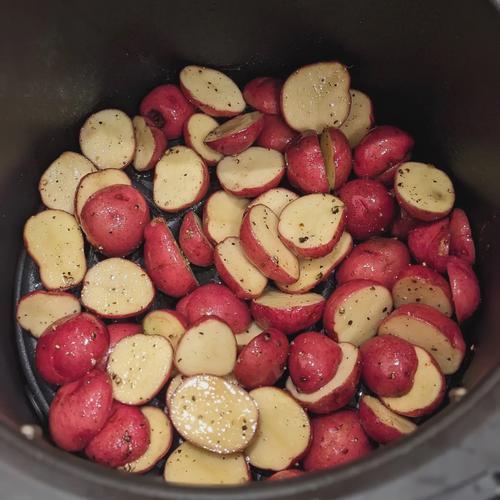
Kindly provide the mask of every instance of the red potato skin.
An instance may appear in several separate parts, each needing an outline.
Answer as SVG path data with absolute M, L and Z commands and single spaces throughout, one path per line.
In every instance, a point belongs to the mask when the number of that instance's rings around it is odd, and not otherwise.
M 188 316 L 188 304 L 191 298 L 191 296 L 190 295 L 186 295 L 186 296 L 182 298 L 177 302 L 176 307 L 176 312 L 180 314 L 182 316 L 187 320 Z M 185 325 L 188 325 L 187 321 Z
M 173 297 L 182 297 L 198 286 L 198 283 L 180 250 L 175 239 L 163 218 L 155 218 L 145 228 L 144 261 L 146 270 L 156 287 L 164 293 Z
M 297 469 L 286 469 L 281 471 L 280 471 L 273 474 L 266 480 L 271 481 L 276 481 L 281 480 L 288 479 L 301 476 L 305 474 L 305 472 L 301 470 Z
M 313 471 L 327 469 L 342 465 L 360 458 L 370 453 L 374 449 L 361 425 L 358 413 L 353 410 L 345 410 L 328 415 L 317 417 L 311 419 L 312 433 L 312 442 L 308 452 L 303 460 L 303 466 L 306 471 Z
M 479 283 L 477 277 L 469 263 L 458 257 L 452 256 L 448 258 L 447 271 L 451 286 L 452 295 L 456 316 L 459 324 L 471 317 L 478 307 L 481 299 Z
M 395 215 L 395 203 L 387 188 L 377 181 L 369 179 L 357 179 L 348 182 L 340 189 L 339 196 L 346 206 L 347 210 L 347 216 L 346 229 L 356 240 L 364 240 L 374 236 L 382 235 L 390 228 Z
M 456 208 L 452 211 L 450 218 L 450 224 L 449 228 L 450 234 L 450 255 L 460 257 L 471 264 L 474 264 L 476 256 L 475 246 L 469 221 L 465 212 L 462 209 Z
M 335 166 L 335 180 L 333 189 L 336 190 L 340 189 L 347 181 L 351 172 L 352 166 L 352 152 L 348 141 L 344 134 L 339 129 L 331 127 L 327 129 L 333 146 L 333 163 Z
M 89 443 L 85 449 L 87 457 L 96 462 L 113 468 L 117 468 L 137 459 L 145 453 L 150 443 L 150 430 L 148 421 L 139 408 L 114 401 L 111 415 L 103 428 Z
M 80 222 L 90 244 L 109 257 L 123 257 L 129 254 L 139 247 L 143 240 L 144 230 L 150 219 L 149 208 L 146 201 L 139 191 L 131 186 L 123 185 L 112 185 L 99 190 L 90 197 L 83 207 L 80 218 Z
M 416 219 L 411 216 L 400 206 L 399 209 L 393 222 L 391 230 L 391 235 L 397 238 L 402 241 L 406 242 L 408 237 L 409 232 L 413 229 L 422 225 L 422 222 Z
M 80 313 L 60 319 L 48 327 L 37 342 L 35 361 L 38 372 L 48 383 L 60 385 L 75 381 L 90 371 L 105 358 L 109 345 L 109 335 L 105 324 L 99 319 L 88 313 Z
M 392 126 L 378 126 L 371 130 L 361 141 L 355 149 L 354 154 L 353 170 L 356 176 L 372 178 L 379 176 L 390 169 L 392 170 L 391 175 L 393 180 L 397 169 L 397 165 L 409 159 L 411 151 L 414 145 L 414 140 L 410 135 L 402 130 Z M 390 175 L 386 180 L 389 181 Z M 390 168 L 396 166 L 396 168 Z
M 409 392 L 412 387 L 418 364 L 418 360 L 413 345 L 403 339 L 390 335 L 381 335 L 368 340 L 360 347 L 363 359 L 362 379 L 368 388 L 380 397 L 399 397 Z
M 336 272 L 336 278 L 339 285 L 355 279 L 362 279 L 373 280 L 389 289 L 391 289 L 399 275 L 410 263 L 410 256 L 407 247 L 401 242 L 395 239 L 385 238 L 375 238 L 358 244 L 343 262 Z
M 318 390 L 331 380 L 336 373 L 342 357 L 342 351 L 338 344 L 319 332 L 306 332 L 297 336 L 291 344 L 288 365 L 290 376 L 296 388 L 304 393 L 311 393 Z
M 196 111 L 191 103 L 187 100 L 177 85 L 169 84 L 158 86 L 143 98 L 140 107 L 140 114 L 144 117 L 149 119 L 157 128 L 161 129 L 166 139 L 176 139 L 182 136 L 183 127 L 188 118 Z
M 283 119 L 278 115 L 265 114 L 263 118 L 263 128 L 257 139 L 256 144 L 262 147 L 279 151 L 283 154 L 290 144 L 298 137 L 298 133 L 289 127 Z
M 238 190 L 230 189 L 226 186 L 222 186 L 224 190 L 236 196 L 240 197 L 251 198 L 255 198 L 265 193 L 269 190 L 278 187 L 281 181 L 285 174 L 285 168 L 282 168 L 278 174 L 273 179 L 269 180 L 266 184 L 254 187 L 243 187 Z
M 387 187 L 391 189 L 393 188 L 394 183 L 394 179 L 400 164 L 396 164 L 388 169 L 384 172 L 375 178 L 375 179 L 383 184 Z
M 184 85 L 181 81 L 179 86 L 186 99 L 194 106 L 200 110 L 204 113 L 215 118 L 220 117 L 233 117 L 241 113 L 238 111 L 227 111 L 217 110 L 212 107 L 201 102 L 194 98 L 194 97 Z
M 239 383 L 248 390 L 263 386 L 274 385 L 282 375 L 285 369 L 289 350 L 289 345 L 287 337 L 280 331 L 275 329 L 270 329 L 263 332 L 250 341 L 241 351 L 238 357 L 234 370 L 234 374 Z
M 448 299 L 451 301 L 452 297 L 450 286 L 446 279 L 438 273 L 429 267 L 418 265 L 410 265 L 399 274 L 398 281 L 404 278 L 414 278 L 426 282 L 430 285 L 442 290 Z
M 191 263 L 197 266 L 204 267 L 212 265 L 214 260 L 214 248 L 204 233 L 198 216 L 193 211 L 189 211 L 183 218 L 179 233 L 179 244 L 184 254 Z
M 244 99 L 248 105 L 263 113 L 273 115 L 278 115 L 280 112 L 280 101 L 281 89 L 283 85 L 283 81 L 280 79 L 269 77 L 259 77 L 252 80 L 246 84 L 243 90 L 243 95 Z
M 103 428 L 111 413 L 113 399 L 111 383 L 107 374 L 99 369 L 95 369 L 76 381 L 63 385 L 56 394 L 49 409 L 49 426 L 51 437 L 59 448 L 72 452 L 84 449 L 91 440 Z

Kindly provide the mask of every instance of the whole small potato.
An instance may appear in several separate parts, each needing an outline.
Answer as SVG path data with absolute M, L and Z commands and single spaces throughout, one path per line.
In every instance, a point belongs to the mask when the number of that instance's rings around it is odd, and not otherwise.
M 265 114 L 263 118 L 263 128 L 257 139 L 256 144 L 259 146 L 271 149 L 274 149 L 283 153 L 297 136 L 297 132 L 290 128 L 282 118 L 278 115 Z
M 80 218 L 81 224 L 89 242 L 103 254 L 110 257 L 123 257 L 134 251 L 142 242 L 144 234 L 144 229 L 150 218 L 149 208 L 146 201 L 139 191 L 128 185 L 112 185 L 96 192 L 88 199 L 83 207 Z
M 259 111 L 267 114 L 278 115 L 280 112 L 280 97 L 283 81 L 279 79 L 270 77 L 259 77 L 253 79 L 245 85 L 243 92 L 243 96 L 247 104 Z

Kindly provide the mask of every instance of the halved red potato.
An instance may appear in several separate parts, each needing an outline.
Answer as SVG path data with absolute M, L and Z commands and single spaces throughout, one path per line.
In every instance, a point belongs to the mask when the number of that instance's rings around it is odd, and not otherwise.
M 287 379 L 286 388 L 293 398 L 303 407 L 312 413 L 325 414 L 339 409 L 347 405 L 354 396 L 356 392 L 361 373 L 361 356 L 358 348 L 351 344 L 347 343 L 340 343 L 339 346 L 342 352 L 342 357 L 334 376 L 327 383 L 317 390 L 311 393 L 300 392 L 295 385 L 290 377 Z
M 143 330 L 141 325 L 136 323 L 113 323 L 107 325 L 109 336 L 109 345 L 107 354 L 98 366 L 104 369 L 106 369 L 107 362 L 109 358 L 109 354 L 113 351 L 114 348 L 123 338 L 141 333 Z
M 336 342 L 349 342 L 354 345 L 359 346 L 369 339 L 376 335 L 378 327 L 385 317 L 389 315 L 393 307 L 392 295 L 388 289 L 374 281 L 366 280 L 352 280 L 337 287 L 327 300 L 324 311 L 323 324 L 326 331 Z
M 67 151 L 61 154 L 45 171 L 42 175 L 39 182 L 39 190 L 42 201 L 47 208 L 58 209 L 73 214 L 75 208 L 74 203 L 75 195 L 79 182 L 84 176 L 97 170 L 91 162 L 81 154 Z
M 461 208 L 455 208 L 452 212 L 450 218 L 450 224 L 449 228 L 450 232 L 450 255 L 460 257 L 471 264 L 474 264 L 476 255 L 474 242 L 470 225 L 467 215 Z
M 173 362 L 173 350 L 169 341 L 164 336 L 137 334 L 125 338 L 118 342 L 109 357 L 107 366 L 107 370 L 112 382 L 114 399 L 123 403 L 131 405 L 142 405 L 153 399 L 166 383 L 171 373 Z
M 381 403 L 378 399 L 371 396 L 366 395 L 361 398 L 359 405 L 359 418 L 364 429 L 370 438 L 381 444 L 386 444 L 401 438 L 417 430 L 417 426 L 409 420 L 396 414 Z
M 164 479 L 169 483 L 181 483 L 187 485 L 237 485 L 246 483 L 252 480 L 244 455 L 240 453 L 225 455 L 211 452 L 193 445 L 186 440 L 176 448 L 170 455 L 166 462 L 164 472 Z
M 248 199 L 237 197 L 222 190 L 220 190 L 209 196 L 204 205 L 203 218 L 203 229 L 207 237 L 214 245 L 231 236 L 239 236 L 243 216 L 249 202 Z
M 459 369 L 465 355 L 466 345 L 459 327 L 455 322 L 434 308 L 423 304 L 407 304 L 398 308 L 380 324 L 378 335 L 390 334 L 402 338 L 415 345 L 423 348 L 430 352 L 436 360 L 442 372 L 446 375 L 454 373 Z
M 136 316 L 148 308 L 154 299 L 155 291 L 150 278 L 140 266 L 128 260 L 120 258 L 110 258 L 99 262 L 89 269 L 85 275 L 83 287 L 81 293 L 81 302 L 85 308 L 101 317 L 115 319 Z
M 251 465 L 262 469 L 278 471 L 288 468 L 300 459 L 307 451 L 311 438 L 311 428 L 308 416 L 298 403 L 284 391 L 275 387 L 268 386 L 255 389 L 250 392 L 251 398 L 256 402 L 259 412 L 258 425 L 255 437 L 245 451 Z
M 281 79 L 269 77 L 258 77 L 253 79 L 245 85 L 243 92 L 244 99 L 248 105 L 263 113 L 277 115 L 280 113 L 280 96 L 283 83 Z
M 260 296 L 263 292 L 269 280 L 252 263 L 247 257 L 242 248 L 239 238 L 233 237 L 228 237 L 216 246 L 214 254 L 214 263 L 219 275 L 226 285 L 234 292 L 236 296 L 242 299 L 251 299 Z
M 176 367 L 181 374 L 188 376 L 204 374 L 219 376 L 227 375 L 232 372 L 235 366 L 237 354 L 236 340 L 231 329 L 226 323 L 215 317 L 205 317 L 191 325 L 181 337 L 176 347 L 174 360 Z
M 168 149 L 156 165 L 153 186 L 153 195 L 156 206 L 165 212 L 174 213 L 194 205 L 200 201 L 207 193 L 209 182 L 207 166 L 200 156 L 193 150 L 185 146 L 175 146 Z
M 347 180 L 350 174 L 352 166 L 352 155 L 349 143 L 343 133 L 339 129 L 332 127 L 324 129 L 320 137 L 320 145 L 325 164 L 327 178 L 330 190 L 338 190 Z
M 189 326 L 185 317 L 177 311 L 165 309 L 157 309 L 146 314 L 142 321 L 142 329 L 144 334 L 149 335 L 159 335 L 165 337 L 171 343 L 173 348 L 175 349 L 181 337 Z
M 176 241 L 165 220 L 161 217 L 157 217 L 150 222 L 146 227 L 144 233 L 145 242 L 144 245 L 144 261 L 146 269 L 156 287 L 164 293 L 173 297 L 182 297 L 197 287 L 198 283 L 190 267 L 182 253 Z
M 258 111 L 248 113 L 236 116 L 220 125 L 209 133 L 208 133 L 203 142 L 212 149 L 224 155 L 235 155 L 240 153 L 249 148 L 255 142 L 263 127 L 263 114 Z
M 283 480 L 301 476 L 305 474 L 305 472 L 301 470 L 297 469 L 287 469 L 280 471 L 276 472 L 270 476 L 270 477 L 266 480 L 271 481 Z
M 279 115 L 272 115 L 266 114 L 263 118 L 263 128 L 256 141 L 256 145 L 266 148 L 276 150 L 284 153 L 287 148 L 297 136 L 297 132 L 290 128 Z
M 293 201 L 300 197 L 295 193 L 285 188 L 279 187 L 269 190 L 251 201 L 247 208 L 250 208 L 255 205 L 264 205 L 270 209 L 279 217 L 284 207 L 292 201 Z
M 238 350 L 240 351 L 254 338 L 263 332 L 264 330 L 258 326 L 256 322 L 252 322 L 248 328 L 244 331 L 235 335 Z
M 140 172 L 149 170 L 155 167 L 157 163 L 163 155 L 167 147 L 167 141 L 162 131 L 154 125 L 152 121 L 141 116 L 135 116 L 132 122 L 134 129 L 136 148 L 133 163 L 134 168 Z
M 134 132 L 132 121 L 123 111 L 116 109 L 106 109 L 95 113 L 88 117 L 80 131 L 80 147 L 84 155 L 99 169 L 106 169 L 110 168 L 121 169 L 125 168 L 132 162 L 136 147 Z
M 278 233 L 279 218 L 269 208 L 263 205 L 255 205 L 245 212 L 240 229 L 240 241 L 244 251 L 251 262 L 267 277 L 287 284 L 294 283 L 299 277 L 299 267 L 297 258 L 282 242 Z
M 36 290 L 25 295 L 18 301 L 16 312 L 16 318 L 21 327 L 29 332 L 36 338 L 40 337 L 45 330 L 53 323 L 60 319 L 80 312 L 81 308 L 79 301 L 74 295 L 65 292 Z
M 291 294 L 308 292 L 321 282 L 327 279 L 343 259 L 350 253 L 353 244 L 351 235 L 345 231 L 331 252 L 324 256 L 314 259 L 299 259 L 299 278 L 294 284 L 283 284 L 276 281 L 277 288 L 286 293 L 291 293 Z
M 309 194 L 289 203 L 283 210 L 279 218 L 278 230 L 280 239 L 298 256 L 304 258 L 315 258 L 322 257 L 330 253 L 342 235 L 346 222 L 346 213 L 344 203 L 338 198 L 329 194 Z
M 184 215 L 179 232 L 179 245 L 183 253 L 192 264 L 203 267 L 209 266 L 213 264 L 214 248 L 204 233 L 202 227 L 200 219 L 194 211 L 189 211 Z
M 184 137 L 185 144 L 196 152 L 205 162 L 209 166 L 216 165 L 223 157 L 223 155 L 207 146 L 204 142 L 205 137 L 219 126 L 218 122 L 212 117 L 202 113 L 195 113 L 185 122 L 183 135 Z
M 414 346 L 418 361 L 413 384 L 408 393 L 398 397 L 382 397 L 381 400 L 384 405 L 397 414 L 409 417 L 418 417 L 430 414 L 439 407 L 443 400 L 446 388 L 446 383 L 442 373 L 437 363 L 431 355 L 425 350 L 417 346 Z
M 124 171 L 116 169 L 105 169 L 85 175 L 80 181 L 76 190 L 74 202 L 75 210 L 74 208 L 75 217 L 78 221 L 84 205 L 91 196 L 98 191 L 106 187 L 114 185 L 126 185 L 131 186 L 132 182 Z
M 418 265 L 411 265 L 404 270 L 400 274 L 392 289 L 392 294 L 395 308 L 408 303 L 421 303 L 433 307 L 450 318 L 453 313 L 453 307 L 450 286 L 446 280 L 438 273 L 429 267 Z
M 450 213 L 453 207 L 455 200 L 455 194 L 452 182 L 448 176 L 441 170 L 432 165 L 418 162 L 407 162 L 400 165 L 397 170 L 394 182 L 394 188 L 396 197 L 401 206 L 412 216 L 419 220 L 428 221 L 432 221 L 443 218 Z
M 255 146 L 247 149 L 241 153 L 234 156 L 227 156 L 220 161 L 217 166 L 217 176 L 224 190 L 225 190 L 236 196 L 243 197 L 256 197 L 273 188 L 277 187 L 285 173 L 285 164 L 283 155 L 280 152 Z
M 288 77 L 282 88 L 281 97 L 281 109 L 284 117 L 289 126 L 298 131 L 313 130 L 319 133 L 326 127 L 338 127 L 348 118 L 351 102 L 351 97 L 349 92 L 350 76 L 346 67 L 337 61 L 328 61 L 307 65 L 298 69 Z
M 448 258 L 447 269 L 448 277 L 450 281 L 452 297 L 458 322 L 462 322 L 471 317 L 478 307 L 481 299 L 479 283 L 477 277 L 469 263 L 458 257 L 453 256 Z
M 285 293 L 269 288 L 258 298 L 252 300 L 250 306 L 253 317 L 260 327 L 265 329 L 274 328 L 280 330 L 286 334 L 291 334 L 310 327 L 320 320 L 325 304 L 325 300 L 321 295 L 314 293 L 298 294 L 294 295 Z
M 416 227 L 423 224 L 422 222 L 412 217 L 402 208 L 398 206 L 397 212 L 391 228 L 391 236 L 395 237 L 406 242 L 409 232 Z
M 150 470 L 166 455 L 172 444 L 173 438 L 173 428 L 166 414 L 159 408 L 151 406 L 145 406 L 140 409 L 147 421 L 150 429 L 150 440 L 149 445 L 145 453 L 133 461 L 127 463 L 120 468 L 126 472 L 139 473 L 143 473 Z
M 60 210 L 47 209 L 29 218 L 25 224 L 23 234 L 25 248 L 39 268 L 40 278 L 45 288 L 49 290 L 65 290 L 79 285 L 84 278 L 87 266 L 84 250 L 84 238 L 76 220 L 71 214 Z
M 256 433 L 259 412 L 256 404 L 246 391 L 220 377 L 209 375 L 198 375 L 184 380 L 177 388 L 169 401 L 169 414 L 172 422 L 179 434 L 186 440 L 197 446 L 219 454 L 225 454 L 237 452 L 245 449 Z
M 180 73 L 179 77 L 181 90 L 189 101 L 208 115 L 216 117 L 221 116 L 229 117 L 237 115 L 244 111 L 245 107 L 245 103 L 242 93 L 234 82 L 226 75 L 214 69 L 192 65 L 183 68 Z
M 344 134 L 348 140 L 351 148 L 356 148 L 362 139 L 368 132 L 373 125 L 374 121 L 373 108 L 372 102 L 368 96 L 359 90 L 350 89 L 351 101 L 351 105 L 348 117 L 346 119 L 340 127 L 340 129 Z

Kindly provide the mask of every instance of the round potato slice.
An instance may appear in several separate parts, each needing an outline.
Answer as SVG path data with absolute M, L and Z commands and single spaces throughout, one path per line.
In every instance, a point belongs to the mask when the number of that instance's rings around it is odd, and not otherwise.
M 209 375 L 198 375 L 184 380 L 177 388 L 169 401 L 169 413 L 173 424 L 183 438 L 195 445 L 216 453 L 223 454 L 233 453 L 243 450 L 252 439 L 257 428 L 258 410 L 254 400 L 240 387 L 222 378 Z

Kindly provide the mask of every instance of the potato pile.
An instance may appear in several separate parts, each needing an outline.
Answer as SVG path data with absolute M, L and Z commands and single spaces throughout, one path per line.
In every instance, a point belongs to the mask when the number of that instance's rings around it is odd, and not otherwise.
M 254 468 L 275 481 L 348 463 L 415 431 L 419 421 L 442 406 L 447 388 L 445 377 L 458 372 L 468 349 L 460 325 L 473 315 L 481 298 L 474 269 L 475 249 L 467 214 L 455 205 L 455 192 L 450 178 L 438 167 L 412 159 L 413 140 L 409 133 L 389 125 L 375 125 L 370 97 L 352 88 L 347 68 L 332 60 L 299 68 L 284 81 L 271 77 L 254 78 L 241 90 L 230 77 L 214 69 L 190 65 L 181 70 L 178 84 L 162 84 L 145 96 L 134 119 L 117 109 L 105 109 L 90 115 L 80 130 L 81 153 L 65 152 L 43 172 L 39 187 L 44 209 L 27 220 L 24 230 L 25 249 L 38 266 L 43 287 L 25 295 L 18 303 L 17 320 L 23 329 L 37 339 L 35 362 L 40 377 L 59 388 L 49 410 L 49 432 L 54 443 L 65 451 L 78 452 L 107 467 L 141 474 L 161 465 L 166 482 L 197 484 L 244 484 L 254 479 Z M 160 294 L 176 300 L 175 310 L 152 307 Z M 213 269 L 216 280 L 201 285 L 197 278 L 201 269 Z M 151 198 L 134 179 L 151 179 Z M 171 214 L 181 214 L 180 230 L 172 232 Z M 89 244 L 100 257 L 88 267 Z

